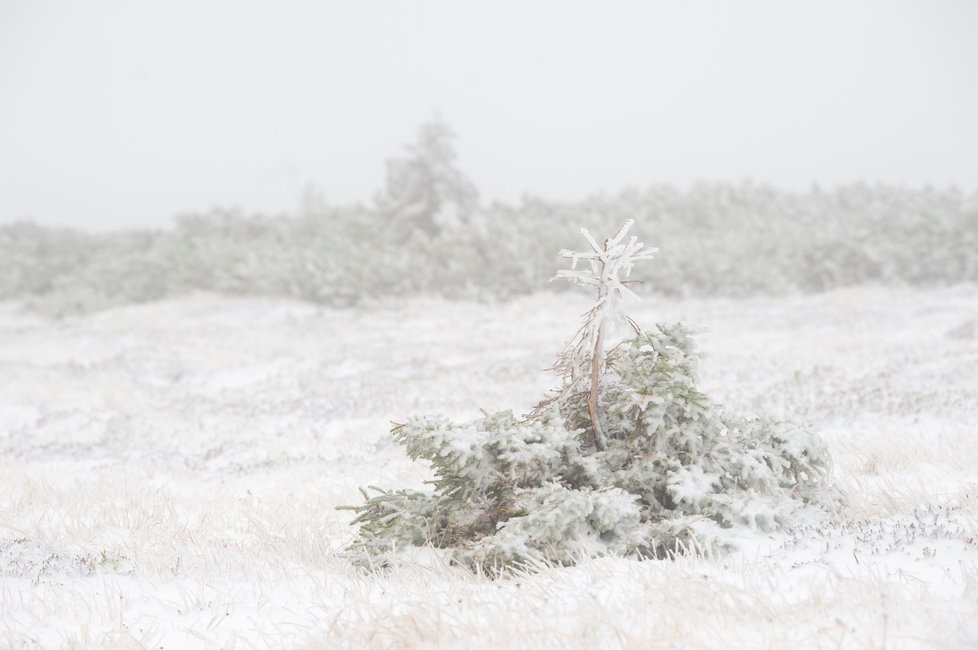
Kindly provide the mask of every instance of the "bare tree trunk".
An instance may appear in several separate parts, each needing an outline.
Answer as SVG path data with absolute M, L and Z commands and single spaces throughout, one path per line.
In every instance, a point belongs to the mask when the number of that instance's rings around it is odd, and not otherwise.
M 603 353 L 603 337 L 606 323 L 603 311 L 598 314 L 599 319 L 595 343 L 591 358 L 591 382 L 588 403 L 588 408 L 594 434 L 596 449 L 601 450 L 606 450 L 606 438 L 599 421 L 598 412 L 598 399 L 602 357 Z M 598 300 L 607 299 L 608 286 L 602 283 L 598 291 Z M 605 278 L 606 263 L 603 259 L 600 264 L 602 281 Z M 605 253 L 608 248 L 607 239 L 603 246 Z
M 603 341 L 604 323 L 600 323 L 595 345 L 592 355 L 591 364 L 591 383 L 588 401 L 588 409 L 594 433 L 595 443 L 597 450 L 606 450 L 606 439 L 598 418 L 597 404 L 599 387 L 601 359 Z

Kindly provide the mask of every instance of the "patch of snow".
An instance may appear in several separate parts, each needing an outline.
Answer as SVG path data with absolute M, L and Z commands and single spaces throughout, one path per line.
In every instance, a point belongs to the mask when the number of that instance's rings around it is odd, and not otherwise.
M 441 553 L 423 550 L 385 571 L 361 574 L 335 553 L 351 540 L 350 513 L 334 507 L 359 502 L 361 485 L 423 486 L 430 474 L 389 440 L 390 421 L 430 412 L 467 420 L 474 408 L 527 410 L 553 379 L 545 372 L 588 304 L 571 296 L 543 294 L 497 305 L 420 300 L 359 310 L 331 310 L 285 301 L 198 296 L 56 321 L 24 315 L 13 304 L 0 304 L 0 646 L 37 647 L 606 647 L 978 647 L 978 350 L 970 338 L 944 335 L 974 319 L 978 286 L 930 290 L 860 288 L 780 299 L 644 300 L 631 313 L 639 323 L 682 320 L 710 331 L 699 336 L 703 390 L 734 412 L 761 413 L 809 424 L 823 434 L 833 453 L 836 479 L 849 496 L 849 509 L 836 525 L 806 523 L 779 535 L 739 531 L 731 555 L 694 554 L 652 563 L 610 558 L 493 581 L 444 562 Z M 709 477 L 691 477 L 677 490 L 708 490 Z

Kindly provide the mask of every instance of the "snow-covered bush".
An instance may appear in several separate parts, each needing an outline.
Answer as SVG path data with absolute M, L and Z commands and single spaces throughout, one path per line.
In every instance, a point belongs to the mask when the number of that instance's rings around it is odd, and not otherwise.
M 169 229 L 88 234 L 21 223 L 0 225 L 0 299 L 22 299 L 44 313 L 64 314 L 163 298 L 200 290 L 232 294 L 292 297 L 340 307 L 389 297 L 434 294 L 446 297 L 502 298 L 537 291 L 552 272 L 555 252 L 573 243 L 576 234 L 568 224 L 582 224 L 597 232 L 611 232 L 625 214 L 654 228 L 671 253 L 656 266 L 657 291 L 677 295 L 744 295 L 820 291 L 843 286 L 870 283 L 925 286 L 978 281 L 978 194 L 946 189 L 856 185 L 798 193 L 777 191 L 761 184 L 697 184 L 685 190 L 656 185 L 564 203 L 526 197 L 516 203 L 481 203 L 477 187 L 461 170 L 450 127 L 438 121 L 421 126 L 416 141 L 388 163 L 384 187 L 369 205 L 330 205 L 313 189 L 307 190 L 295 214 L 255 215 L 224 209 L 182 217 Z
M 559 274 L 599 290 L 599 299 L 555 366 L 563 382 L 524 419 L 507 412 L 488 414 L 473 422 L 455 423 L 441 417 L 417 417 L 395 427 L 392 434 L 412 459 L 428 461 L 434 474 L 431 490 L 381 491 L 354 508 L 359 532 L 350 552 L 358 559 L 375 563 L 397 549 L 428 544 L 450 550 L 455 561 L 488 569 L 542 562 L 569 564 L 583 558 L 610 555 L 658 557 L 691 542 L 722 548 L 735 528 L 770 530 L 789 525 L 798 518 L 821 517 L 833 511 L 839 498 L 829 484 L 831 461 L 826 445 L 812 432 L 786 423 L 729 417 L 696 388 L 696 356 L 690 331 L 681 324 L 662 325 L 643 332 L 621 310 L 630 264 L 651 257 L 634 238 L 624 241 L 628 225 L 601 246 L 588 236 L 592 251 L 568 256 L 587 259 L 592 269 Z M 626 323 L 638 333 L 605 351 L 605 329 L 615 322 Z
M 455 132 L 440 118 L 421 124 L 415 144 L 407 146 L 407 155 L 389 160 L 387 165 L 385 188 L 375 196 L 375 201 L 378 211 L 399 239 L 404 240 L 419 232 L 432 236 L 471 224 L 478 207 L 478 191 L 474 183 L 465 176 L 456 164 L 457 155 L 454 146 Z

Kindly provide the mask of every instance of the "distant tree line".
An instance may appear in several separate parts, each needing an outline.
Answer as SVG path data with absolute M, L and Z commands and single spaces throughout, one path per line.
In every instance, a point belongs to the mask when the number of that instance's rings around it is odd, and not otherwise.
M 861 184 L 799 193 L 778 191 L 760 184 L 698 184 L 685 191 L 664 184 L 595 196 L 579 202 L 555 202 L 526 196 L 517 204 L 481 203 L 476 186 L 458 168 L 451 129 L 441 121 L 422 125 L 416 142 L 400 157 L 388 162 L 385 186 L 368 205 L 330 205 L 310 193 L 293 214 L 269 216 L 222 210 L 178 217 L 173 228 L 93 234 L 21 222 L 0 226 L 0 299 L 22 299 L 40 311 L 56 315 L 163 298 L 200 290 L 232 294 L 294 297 L 330 305 L 348 305 L 394 296 L 433 294 L 449 297 L 502 298 L 543 289 L 557 264 L 558 251 L 574 243 L 582 226 L 594 232 L 610 232 L 625 219 L 634 219 L 639 237 L 661 248 L 658 258 L 642 272 L 651 290 L 667 294 L 735 296 L 819 291 L 864 283 L 925 286 L 978 281 L 978 195 L 954 189 L 913 188 Z

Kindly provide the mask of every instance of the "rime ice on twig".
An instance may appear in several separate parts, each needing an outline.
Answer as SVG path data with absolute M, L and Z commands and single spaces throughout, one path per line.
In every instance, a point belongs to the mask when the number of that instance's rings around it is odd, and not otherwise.
M 608 324 L 626 322 L 639 334 L 641 330 L 635 322 L 620 309 L 625 298 L 638 298 L 626 285 L 635 262 L 652 260 L 657 248 L 645 249 L 644 244 L 633 235 L 625 244 L 625 238 L 634 221 L 628 219 L 619 230 L 600 246 L 586 228 L 580 229 L 592 250 L 584 252 L 576 252 L 564 249 L 559 254 L 572 260 L 571 269 L 559 271 L 553 279 L 566 279 L 586 288 L 596 288 L 598 293 L 592 308 L 585 314 L 584 323 L 563 352 L 555 368 L 565 379 L 569 389 L 575 390 L 585 377 L 590 376 L 588 406 L 596 447 L 604 450 L 606 446 L 606 438 L 601 427 L 597 411 L 597 402 L 600 379 L 604 366 L 603 348 L 605 331 Z M 577 270 L 577 265 L 581 259 L 588 261 L 590 269 Z

